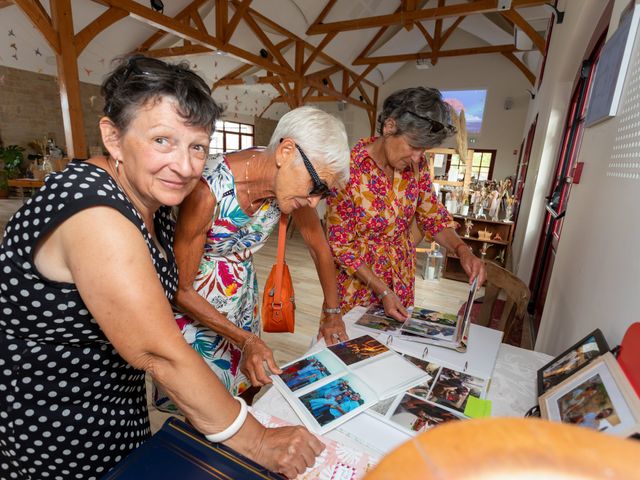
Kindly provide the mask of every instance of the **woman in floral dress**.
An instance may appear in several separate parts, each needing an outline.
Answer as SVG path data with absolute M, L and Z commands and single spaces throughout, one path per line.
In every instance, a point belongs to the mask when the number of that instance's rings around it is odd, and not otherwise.
M 309 249 L 316 266 L 325 297 L 319 332 L 329 344 L 348 338 L 338 307 L 335 266 L 315 209 L 320 199 L 330 194 L 331 188 L 342 184 L 348 175 L 348 143 L 343 124 L 329 114 L 311 107 L 301 107 L 286 114 L 279 122 L 267 148 L 254 148 L 209 158 L 200 184 L 181 206 L 176 227 L 175 250 L 179 273 L 179 284 L 175 302 L 178 309 L 175 318 L 186 340 L 203 358 L 233 395 L 240 395 L 251 386 L 258 387 L 271 382 L 264 364 L 273 372 L 279 373 L 271 351 L 259 337 L 260 327 L 258 288 L 253 256 L 264 244 L 279 222 L 280 213 L 291 213 Z M 156 392 L 156 405 L 163 410 L 173 410 L 169 400 L 160 392 Z
M 414 301 L 415 263 L 415 246 L 411 237 L 411 224 L 414 219 L 422 234 L 430 234 L 439 243 L 459 255 L 463 267 L 472 281 L 477 275 L 481 284 L 485 278 L 484 265 L 455 233 L 452 217 L 438 200 L 434 192 L 423 152 L 440 144 L 456 130 L 449 125 L 449 108 L 436 89 L 417 87 L 395 92 L 385 100 L 379 120 L 381 136 L 360 140 L 351 151 L 350 179 L 328 202 L 327 218 L 329 242 L 339 268 L 338 286 L 342 312 L 346 312 L 355 306 L 381 302 L 387 314 L 399 320 L 407 318 L 407 307 L 412 306 Z

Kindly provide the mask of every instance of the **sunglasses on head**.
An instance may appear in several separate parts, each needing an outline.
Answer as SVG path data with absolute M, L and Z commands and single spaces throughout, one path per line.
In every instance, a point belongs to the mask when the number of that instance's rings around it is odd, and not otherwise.
M 430 123 L 431 127 L 431 133 L 436 133 L 440 132 L 445 129 L 451 132 L 455 132 L 455 127 L 451 125 L 446 125 L 440 122 L 424 116 L 419 115 L 413 111 L 407 110 L 406 114 L 407 113 L 417 118 Z
M 309 159 L 300 146 L 296 143 L 293 143 L 299 152 L 303 160 L 303 162 L 312 180 L 313 184 L 308 196 L 319 196 L 324 199 L 329 197 L 333 195 L 332 191 L 326 182 L 320 179 L 320 178 Z M 280 139 L 281 143 L 284 139 Z
M 160 75 L 170 75 L 175 76 L 190 77 L 196 80 L 206 91 L 211 91 L 202 78 L 193 71 L 186 69 L 179 65 L 168 64 L 164 61 L 153 58 L 146 57 L 134 58 L 128 60 L 126 69 L 123 75 L 123 83 L 133 76 L 148 76 L 153 74 Z

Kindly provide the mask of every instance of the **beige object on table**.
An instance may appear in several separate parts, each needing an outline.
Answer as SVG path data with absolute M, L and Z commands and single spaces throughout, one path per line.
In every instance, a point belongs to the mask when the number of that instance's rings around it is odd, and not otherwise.
M 581 427 L 535 419 L 490 418 L 448 423 L 426 432 L 405 443 L 385 457 L 375 469 L 366 476 L 364 480 L 421 480 L 548 479 L 570 479 L 575 480 L 616 479 L 633 480 L 640 479 L 640 469 L 637 462 L 640 457 L 640 442 L 616 437 Z

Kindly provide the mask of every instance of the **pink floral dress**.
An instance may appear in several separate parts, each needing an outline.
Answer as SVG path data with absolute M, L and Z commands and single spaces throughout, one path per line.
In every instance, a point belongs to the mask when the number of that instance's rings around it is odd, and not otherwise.
M 442 204 L 438 202 L 429 176 L 427 163 L 424 158 L 416 171 L 410 166 L 402 171 L 395 171 L 392 182 L 370 157 L 366 149 L 377 137 L 359 140 L 351 151 L 350 177 L 347 183 L 334 197 L 329 199 L 327 213 L 328 237 L 331 248 L 339 269 L 337 283 L 343 314 L 357 305 L 367 305 L 380 302 L 375 294 L 356 278 L 355 271 L 364 263 L 396 293 L 406 307 L 413 305 L 415 278 L 415 247 L 411 238 L 411 223 L 415 216 L 418 227 L 426 234 L 435 235 L 445 228 L 453 226 L 453 219 Z

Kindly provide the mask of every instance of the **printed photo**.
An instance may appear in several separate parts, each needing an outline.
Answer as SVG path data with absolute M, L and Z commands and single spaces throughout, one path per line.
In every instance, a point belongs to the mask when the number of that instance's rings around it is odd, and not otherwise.
M 328 349 L 347 365 L 351 365 L 358 362 L 371 358 L 389 351 L 387 347 L 368 335 L 364 335 L 335 345 L 329 346 Z
M 332 421 L 361 406 L 364 402 L 360 392 L 351 387 L 351 383 L 347 375 L 346 376 L 327 384 L 318 389 L 298 397 L 321 427 Z
M 460 418 L 448 411 L 433 404 L 407 394 L 405 394 L 390 418 L 391 421 L 408 430 L 415 432 L 423 432 L 443 423 L 455 420 L 460 420 Z
M 295 391 L 312 384 L 340 370 L 339 366 L 333 357 L 325 351 L 302 359 L 284 367 L 280 377 L 291 391 Z
M 402 327 L 403 334 L 412 334 L 431 338 L 431 339 L 447 341 L 454 341 L 455 339 L 456 328 L 414 318 L 410 318 L 405 321 Z
M 456 314 L 451 314 L 439 312 L 420 307 L 414 307 L 410 317 L 419 320 L 432 322 L 438 324 L 448 326 L 456 326 L 458 318 Z
M 581 345 L 574 350 L 569 352 L 547 367 L 542 371 L 544 389 L 545 390 L 558 383 L 560 379 L 564 379 L 579 368 L 600 355 L 600 350 L 594 335 L 587 339 L 585 343 Z
M 481 396 L 485 381 L 482 379 L 443 367 L 432 389 L 429 400 L 456 410 L 463 413 L 468 399 L 470 395 L 480 398 Z
M 566 423 L 571 423 L 600 431 L 606 430 L 620 424 L 620 419 L 599 374 L 596 374 L 572 390 L 562 396 L 558 400 L 558 406 L 561 420 Z
M 428 376 L 427 381 L 408 390 L 408 392 L 415 396 L 425 399 L 428 398 L 429 391 L 434 378 L 436 377 L 440 368 L 440 365 L 413 357 L 405 354 L 404 357 L 425 372 Z
M 383 332 L 392 333 L 398 331 L 403 324 L 404 323 L 389 317 L 385 316 L 384 309 L 376 305 L 372 305 L 367 310 L 355 323 L 360 326 L 371 329 Z

